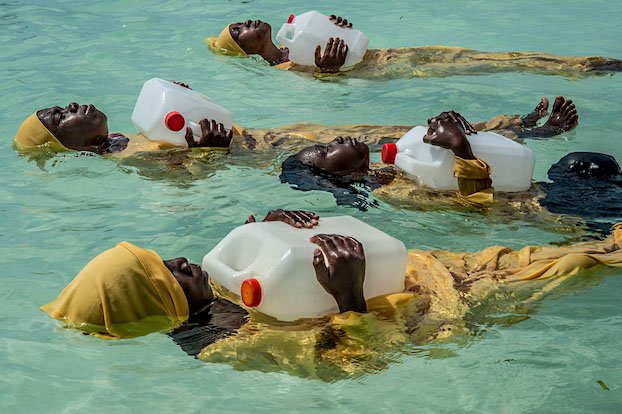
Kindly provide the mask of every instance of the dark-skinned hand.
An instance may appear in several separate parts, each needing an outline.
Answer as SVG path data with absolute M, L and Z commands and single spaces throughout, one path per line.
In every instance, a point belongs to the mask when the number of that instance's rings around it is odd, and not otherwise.
M 348 50 L 348 47 L 343 40 L 336 38 L 330 38 L 327 43 L 323 55 L 321 53 L 321 49 L 320 45 L 317 46 L 315 52 L 315 65 L 324 73 L 338 73 L 340 68 L 345 62 Z
M 317 279 L 324 289 L 334 297 L 341 313 L 349 311 L 360 312 L 367 312 L 366 304 L 363 293 L 363 285 L 365 277 L 365 257 L 362 244 L 354 238 L 328 234 L 317 234 L 309 240 L 319 246 L 314 252 L 313 263 Z
M 189 148 L 200 147 L 211 147 L 228 148 L 231 142 L 234 131 L 226 129 L 222 123 L 218 123 L 214 120 L 203 119 L 198 123 L 201 127 L 201 136 L 199 140 L 195 141 L 192 130 L 189 126 L 186 129 L 185 139 Z
M 341 27 L 352 28 L 353 27 L 351 22 L 349 22 L 345 19 L 339 16 L 333 15 L 329 15 L 329 19 L 337 26 Z
M 280 221 L 297 228 L 311 228 L 317 225 L 320 219 L 319 215 L 313 212 L 305 211 L 301 210 L 293 211 L 278 209 L 269 211 L 266 216 L 262 221 L 265 222 L 276 221 Z M 247 219 L 246 223 L 251 223 L 256 222 L 256 218 L 252 215 Z
M 454 116 L 448 112 L 444 112 L 428 120 L 428 130 L 426 134 L 423 138 L 423 141 L 429 144 L 452 150 L 456 156 L 465 159 L 474 159 L 470 145 L 467 139 L 465 130 L 462 125 L 461 118 L 472 128 L 463 117 L 456 118 L 457 112 Z
M 477 132 L 474 128 L 460 113 L 451 110 L 440 113 L 438 117 L 448 117 L 461 126 L 464 131 L 466 135 L 477 134 Z

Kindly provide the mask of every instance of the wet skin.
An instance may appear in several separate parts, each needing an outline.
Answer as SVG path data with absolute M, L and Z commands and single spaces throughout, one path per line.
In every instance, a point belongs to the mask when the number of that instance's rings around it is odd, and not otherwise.
M 515 131 L 519 137 L 530 138 L 545 138 L 554 136 L 573 129 L 577 126 L 579 117 L 576 107 L 572 100 L 567 100 L 562 96 L 557 96 L 554 101 L 550 115 L 545 124 L 539 127 L 536 124 L 538 120 L 546 115 L 549 104 L 548 99 L 543 97 L 532 113 L 522 118 L 523 126 L 522 130 Z
M 102 154 L 108 146 L 108 132 L 107 117 L 93 105 L 79 105 L 76 103 L 70 103 L 67 107 L 63 108 L 57 106 L 40 110 L 37 112 L 37 116 L 50 132 L 66 147 L 72 149 L 89 151 Z
M 109 135 L 106 115 L 91 104 L 87 105 L 80 105 L 71 102 L 67 107 L 63 108 L 57 106 L 39 110 L 36 115 L 46 127 L 66 148 L 103 154 L 122 151 L 127 145 L 127 141 L 120 143 L 118 136 Z M 233 131 L 225 128 L 222 123 L 218 124 L 215 120 L 203 119 L 198 123 L 201 127 L 201 137 L 195 139 L 190 128 L 186 128 L 185 139 L 189 148 L 200 147 L 215 147 L 228 148 L 233 135 Z M 189 88 L 185 83 L 173 82 Z M 116 146 L 113 151 L 110 146 Z
M 469 142 L 466 137 L 477 133 L 471 124 L 461 115 L 454 111 L 448 111 L 428 120 L 428 130 L 423 140 L 429 144 L 452 150 L 456 156 L 465 159 L 474 159 Z M 567 100 L 559 95 L 554 101 L 550 116 L 542 127 L 535 126 L 538 120 L 547 114 L 549 102 L 544 96 L 532 112 L 522 119 L 523 123 L 522 129 L 516 132 L 519 137 L 550 137 L 570 130 L 576 127 L 578 123 L 578 115 L 576 107 L 572 100 Z
M 317 280 L 326 291 L 334 297 L 341 313 L 349 311 L 366 312 L 366 304 L 363 294 L 363 286 L 365 275 L 365 257 L 362 245 L 355 239 L 338 235 L 319 234 L 309 239 L 319 247 L 314 251 L 312 260 Z M 203 349 L 220 339 L 236 333 L 246 322 L 248 313 L 238 306 L 225 300 L 215 298 L 206 310 L 190 317 L 188 321 L 170 335 L 189 355 L 195 356 Z M 286 211 L 278 209 L 269 212 L 263 221 L 273 221 L 279 218 L 291 225 L 298 227 L 312 227 L 318 224 L 319 215 L 306 211 Z M 187 281 L 189 272 L 183 258 L 165 262 L 171 272 L 175 271 L 176 280 Z M 254 216 L 250 216 L 252 222 L 256 221 Z M 187 286 L 184 291 L 192 289 Z M 202 283 L 196 282 L 200 288 Z M 327 261 L 323 260 L 326 254 Z
M 317 44 L 315 51 L 315 65 L 319 68 L 322 73 L 338 73 L 340 68 L 345 62 L 348 51 L 348 47 L 343 39 L 337 38 L 333 39 L 331 36 L 327 42 L 323 55 L 321 52 L 321 46 Z
M 574 128 L 578 122 L 578 116 L 576 108 L 572 100 L 567 100 L 561 96 L 557 96 L 554 102 L 550 117 L 546 122 L 544 126 L 560 132 L 564 132 Z
M 319 234 L 312 237 L 310 241 L 318 245 L 314 252 L 313 263 L 317 279 L 324 289 L 335 298 L 341 313 L 349 311 L 366 312 L 366 304 L 363 293 L 363 286 L 365 275 L 365 259 L 363 247 L 355 238 L 337 235 Z M 307 211 L 289 211 L 278 209 L 269 212 L 263 221 L 282 221 L 294 227 L 312 228 L 319 223 L 320 217 L 315 213 Z M 254 216 L 250 216 L 248 222 L 255 222 Z
M 200 312 L 210 305 L 214 299 L 214 295 L 209 284 L 209 276 L 207 272 L 203 271 L 199 265 L 189 263 L 187 259 L 183 257 L 163 261 L 164 264 L 173 275 L 183 290 L 189 305 L 190 314 L 194 314 Z M 319 216 L 313 212 L 303 211 L 290 211 L 280 209 L 269 211 L 263 221 L 281 221 L 296 228 L 312 228 L 318 224 Z M 256 217 L 250 216 L 247 222 L 254 222 Z
M 310 241 L 318 245 L 312 259 L 317 279 L 324 289 L 334 297 L 341 312 L 353 311 L 360 312 L 366 312 L 366 306 L 363 294 L 363 286 L 365 275 L 365 258 L 362 245 L 354 238 L 335 235 L 320 234 L 312 237 Z M 162 261 L 173 275 L 181 287 L 188 301 L 190 314 L 195 314 L 207 308 L 214 300 L 214 296 L 209 284 L 209 275 L 196 264 L 190 264 L 186 258 L 180 257 L 174 259 Z M 281 221 L 294 227 L 303 228 L 311 228 L 318 225 L 320 217 L 315 213 L 307 211 L 290 211 L 279 209 L 268 212 L 263 221 Z M 250 216 L 248 222 L 255 222 L 254 216 Z M 325 254 L 327 261 L 323 260 Z
M 369 169 L 369 148 L 367 145 L 349 137 L 343 137 L 339 136 L 326 145 L 315 145 L 302 150 L 295 156 L 298 160 L 305 164 L 333 174 L 343 176 L 355 174 L 365 174 Z
M 444 112 L 428 120 L 428 130 L 426 134 L 423 138 L 424 142 L 450 150 L 458 157 L 468 160 L 475 159 L 468 141 L 466 137 L 468 132 L 469 135 L 477 133 L 472 127 L 459 113 L 452 111 Z
M 207 273 L 201 269 L 201 267 L 195 264 L 190 264 L 187 259 L 183 257 L 163 261 L 165 265 L 175 278 L 183 290 L 189 305 L 190 314 L 194 314 L 201 311 L 211 304 L 214 299 L 213 293 L 209 285 L 209 277 Z
M 278 64 L 288 60 L 289 51 L 286 49 L 279 49 L 272 41 L 272 30 L 269 24 L 260 20 L 246 20 L 248 21 L 234 23 L 229 26 L 229 31 L 234 41 L 249 55 L 256 54 L 261 56 L 272 65 Z M 345 62 L 348 50 L 347 46 L 343 40 L 330 38 L 327 42 L 323 55 L 319 44 L 315 51 L 315 65 L 325 73 L 337 73 L 339 69 Z M 352 27 L 352 24 L 338 16 L 331 15 L 330 19 L 336 25 L 342 27 Z
M 313 263 L 317 279 L 324 289 L 334 297 L 338 305 L 340 313 L 351 311 L 363 313 L 367 311 L 366 304 L 363 293 L 363 287 L 365 276 L 365 257 L 363 247 L 360 242 L 351 237 L 331 234 L 317 234 L 309 240 L 319 246 L 314 252 Z
M 235 23 L 230 25 L 229 28 L 230 33 L 235 42 L 248 54 L 262 54 L 269 44 L 274 46 L 271 39 L 271 26 L 267 23 L 260 20 L 248 21 Z
M 523 127 L 529 128 L 536 127 L 539 120 L 544 117 L 548 114 L 549 102 L 548 98 L 542 97 L 540 101 L 533 111 L 522 118 L 522 123 Z
M 265 222 L 276 221 L 280 221 L 297 228 L 311 228 L 315 226 L 319 223 L 319 215 L 312 212 L 300 210 L 292 211 L 277 209 L 268 212 L 266 216 L 262 221 Z M 251 223 L 256 222 L 255 216 L 250 215 L 245 223 Z
M 186 127 L 185 140 L 189 148 L 200 147 L 223 148 L 229 148 L 233 135 L 233 131 L 225 128 L 222 123 L 218 123 L 214 120 L 202 119 L 199 123 L 201 130 L 201 136 L 198 141 L 195 140 L 191 127 Z

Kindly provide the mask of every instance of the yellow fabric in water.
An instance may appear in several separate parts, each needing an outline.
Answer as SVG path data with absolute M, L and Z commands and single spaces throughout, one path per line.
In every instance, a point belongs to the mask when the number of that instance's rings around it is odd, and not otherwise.
M 15 137 L 15 144 L 18 150 L 24 150 L 46 145 L 56 151 L 68 150 L 45 126 L 40 120 L 37 115 L 37 112 L 33 112 L 20 126 Z
M 188 302 L 181 287 L 155 251 L 140 248 L 128 242 L 122 242 L 115 247 L 102 253 L 89 262 L 55 300 L 40 308 L 54 318 L 63 321 L 67 327 L 79 329 L 92 335 L 108 339 L 138 337 L 152 332 L 170 329 L 178 326 L 188 318 L 189 314 Z
M 183 148 L 182 146 L 178 146 L 167 142 L 149 139 L 145 135 L 138 133 L 140 134 L 129 134 L 125 135 L 129 138 L 127 148 L 120 152 L 108 155 L 115 158 L 121 158 L 130 156 L 140 152 L 150 152 L 174 149 L 175 148 Z M 233 124 L 231 128 L 234 136 L 243 136 L 244 132 L 244 129 L 238 125 Z M 197 147 L 197 150 L 201 150 L 206 151 L 210 150 L 225 151 L 229 150 L 233 144 L 231 144 L 229 148 L 219 147 Z
M 235 42 L 230 33 L 230 25 L 227 25 L 221 32 L 217 37 L 209 37 L 205 39 L 206 43 L 211 50 L 217 53 L 228 55 L 235 55 L 244 57 L 248 56 L 246 52 Z
M 237 334 L 220 340 L 202 350 L 198 357 L 207 362 L 227 363 L 240 370 L 281 371 L 294 375 L 332 381 L 381 370 L 398 358 L 400 351 L 414 345 L 447 338 L 456 333 L 469 333 L 464 319 L 483 303 L 494 304 L 494 310 L 505 311 L 514 305 L 539 299 L 567 279 L 581 271 L 599 264 L 622 268 L 622 223 L 615 226 L 613 235 L 604 241 L 584 243 L 566 247 L 526 247 L 517 251 L 497 246 L 478 252 L 459 252 L 410 250 L 404 292 L 367 300 L 369 314 L 358 314 L 350 312 L 321 319 L 300 321 L 292 323 L 279 323 L 255 313 Z
M 289 70 L 295 67 L 296 65 L 295 63 L 291 61 L 287 61 L 273 66 L 274 68 L 282 70 Z
M 493 202 L 494 191 L 490 177 L 492 170 L 487 163 L 480 159 L 466 160 L 456 156 L 454 162 L 454 175 L 457 179 L 459 189 L 458 193 L 469 201 L 478 204 L 489 204 Z

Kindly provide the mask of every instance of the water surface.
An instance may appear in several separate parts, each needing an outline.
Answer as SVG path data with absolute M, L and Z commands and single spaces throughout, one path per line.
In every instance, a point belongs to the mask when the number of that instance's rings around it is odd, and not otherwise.
M 315 81 L 292 73 L 271 70 L 263 63 L 215 56 L 203 45 L 204 36 L 217 34 L 227 22 L 261 17 L 277 26 L 291 13 L 305 12 L 305 8 L 279 1 L 124 1 L 91 2 L 6 0 L 0 4 L 0 85 L 3 95 L 0 117 L 0 322 L 0 411 L 9 412 L 241 411 L 250 408 L 258 412 L 325 410 L 331 412 L 378 412 L 481 410 L 491 412 L 614 412 L 622 405 L 621 310 L 622 271 L 597 269 L 580 276 L 594 282 L 577 289 L 567 288 L 528 311 L 527 321 L 511 326 L 483 326 L 480 335 L 460 343 L 412 349 L 381 373 L 329 384 L 276 373 L 238 372 L 226 365 L 206 364 L 186 356 L 167 336 L 156 334 L 129 341 L 102 341 L 60 328 L 37 308 L 56 296 L 90 258 L 122 239 L 157 250 L 165 259 L 183 254 L 196 261 L 248 215 L 279 207 L 311 209 L 325 215 L 352 214 L 403 240 L 410 247 L 476 250 L 496 243 L 513 247 L 563 241 L 565 236 L 519 220 L 503 222 L 479 213 L 399 210 L 385 203 L 366 212 L 336 206 L 330 193 L 299 193 L 278 182 L 278 164 L 258 169 L 243 163 L 215 168 L 208 176 L 194 181 L 159 180 L 140 175 L 134 166 L 120 166 L 109 159 L 62 154 L 41 166 L 14 153 L 10 142 L 20 122 L 36 109 L 74 101 L 98 105 L 108 116 L 111 131 L 132 132 L 130 113 L 143 82 L 153 76 L 184 81 L 234 112 L 237 123 L 247 127 L 269 127 L 304 121 L 332 124 L 416 124 L 445 109 L 454 109 L 476 121 L 502 113 L 528 113 L 542 95 L 572 97 L 580 111 L 580 127 L 550 140 L 526 143 L 537 153 L 536 180 L 546 179 L 546 169 L 569 151 L 603 151 L 622 159 L 620 103 L 622 76 L 614 75 L 577 79 L 516 73 L 481 76 L 375 81 L 343 79 L 338 82 Z M 615 2 L 569 0 L 561 4 L 531 0 L 514 3 L 490 1 L 380 2 L 361 0 L 354 7 L 318 0 L 313 7 L 328 14 L 338 11 L 371 37 L 371 48 L 431 44 L 459 45 L 482 50 L 543 50 L 560 54 L 599 55 L 622 58 L 620 50 L 622 8 Z M 611 390 L 602 390 L 597 381 L 603 380 Z

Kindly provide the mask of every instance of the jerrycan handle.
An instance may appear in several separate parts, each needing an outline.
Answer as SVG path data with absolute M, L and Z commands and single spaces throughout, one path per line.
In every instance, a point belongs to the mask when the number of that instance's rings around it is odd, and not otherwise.
M 295 33 L 295 25 L 291 23 L 284 23 L 277 34 L 276 39 L 279 42 L 285 45 L 290 45 L 293 43 L 293 37 Z M 286 36 L 291 35 L 292 39 L 291 39 Z
M 247 268 L 240 270 L 235 270 L 221 260 L 212 260 L 210 263 L 210 267 L 218 274 L 228 274 L 231 276 L 223 281 L 219 281 L 225 288 L 234 293 L 239 294 L 240 286 L 243 281 L 251 276 L 250 264 Z

